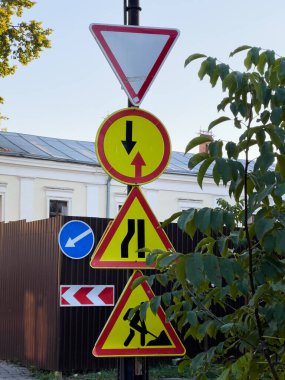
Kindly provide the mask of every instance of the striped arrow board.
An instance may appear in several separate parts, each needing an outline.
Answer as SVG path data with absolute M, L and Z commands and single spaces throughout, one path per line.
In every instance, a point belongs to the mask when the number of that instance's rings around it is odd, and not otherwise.
M 114 306 L 114 285 L 60 285 L 60 307 L 70 307 L 93 306 Z

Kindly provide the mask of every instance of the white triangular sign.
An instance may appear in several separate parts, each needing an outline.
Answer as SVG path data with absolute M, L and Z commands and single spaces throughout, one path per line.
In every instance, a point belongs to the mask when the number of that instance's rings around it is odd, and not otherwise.
M 103 24 L 91 24 L 90 27 L 91 32 L 115 73 L 133 105 L 138 106 L 142 101 L 146 93 L 167 56 L 174 43 L 179 35 L 179 31 L 175 29 L 168 29 L 132 26 L 105 25 Z

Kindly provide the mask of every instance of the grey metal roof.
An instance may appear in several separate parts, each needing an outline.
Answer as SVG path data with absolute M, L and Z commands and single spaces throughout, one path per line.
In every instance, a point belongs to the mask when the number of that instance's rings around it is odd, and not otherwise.
M 100 166 L 99 162 L 96 156 L 94 142 L 79 141 L 30 135 L 26 134 L 10 132 L 0 132 L 0 156 L 8 156 L 30 158 L 39 159 L 62 162 L 66 162 L 89 165 Z M 182 152 L 173 151 L 171 157 L 170 161 L 165 171 L 165 173 L 188 175 L 197 175 L 200 166 L 198 165 L 190 171 L 188 167 L 188 162 L 192 154 L 190 153 L 185 154 Z M 211 165 L 206 173 L 206 176 L 212 176 L 212 167 Z

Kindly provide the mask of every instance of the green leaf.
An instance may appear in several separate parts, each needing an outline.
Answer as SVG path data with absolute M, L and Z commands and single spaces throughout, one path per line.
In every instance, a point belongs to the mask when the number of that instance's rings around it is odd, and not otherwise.
M 189 159 L 188 166 L 191 171 L 196 165 L 197 165 L 201 162 L 208 158 L 209 156 L 209 154 L 205 152 L 201 152 L 194 155 Z
M 229 160 L 231 158 L 237 159 L 238 157 L 238 152 L 237 145 L 233 142 L 229 141 L 231 142 L 227 142 L 226 146 L 225 146 Z
M 280 184 L 276 185 L 276 187 L 274 191 L 277 196 L 281 196 L 285 194 L 285 183 Z
M 222 287 L 222 280 L 219 263 L 217 256 L 213 255 L 204 254 L 203 257 L 204 269 L 206 274 L 208 278 L 211 283 L 218 287 Z
M 231 57 L 238 53 L 242 51 L 247 50 L 251 48 L 251 46 L 247 45 L 243 45 L 237 48 L 233 51 L 230 53 L 230 57 Z
M 217 119 L 211 122 L 208 127 L 208 130 L 210 130 L 217 125 L 229 120 L 232 120 L 229 117 L 223 116 L 221 117 L 220 117 Z
M 223 226 L 223 214 L 224 214 L 223 210 L 217 208 L 212 210 L 211 219 L 211 227 L 214 232 L 217 232 L 221 230 Z
M 222 157 L 222 152 L 223 142 L 219 140 L 220 141 L 214 141 L 210 143 L 208 148 L 210 156 L 213 157 Z
M 204 143 L 211 142 L 213 140 L 211 136 L 201 135 L 191 140 L 188 144 L 185 150 L 185 154 L 186 153 L 195 147 L 200 145 Z
M 225 211 L 224 214 L 224 224 L 225 224 L 227 228 L 232 229 L 235 225 L 235 217 L 233 212 L 229 211 Z
M 185 264 L 186 276 L 187 278 L 194 286 L 199 287 L 204 280 L 204 276 L 203 272 L 204 268 L 202 256 L 200 253 L 196 253 L 187 258 Z
M 218 65 L 219 69 L 219 75 L 222 81 L 225 79 L 225 78 L 229 73 L 230 68 L 229 65 L 222 63 Z
M 273 65 L 275 61 L 275 52 L 272 50 L 266 50 L 265 52 L 266 54 L 268 65 L 269 66 Z
M 240 199 L 240 197 L 244 188 L 244 178 L 240 178 L 237 182 L 235 188 L 233 190 L 234 197 L 236 202 L 238 202 Z
M 164 255 L 160 255 L 162 256 L 158 257 L 157 262 L 158 263 L 160 267 L 167 267 L 174 262 L 178 258 L 178 254 L 176 253 L 168 253 Z
M 195 60 L 201 58 L 206 57 L 206 55 L 198 53 L 196 53 L 191 55 L 185 60 L 184 67 L 185 67 L 190 63 Z
M 196 209 L 192 208 L 191 209 L 185 210 L 183 210 L 180 217 L 179 218 L 177 223 L 179 228 L 183 231 L 187 230 L 186 229 L 186 227 L 189 221 L 194 220 L 196 212 L 197 212 Z
M 219 251 L 221 256 L 226 256 L 228 251 L 228 240 L 230 240 L 226 237 L 227 238 L 222 238 L 217 240 L 217 243 Z
M 163 293 L 162 298 L 162 302 L 163 300 L 164 305 L 168 306 L 172 303 L 171 302 L 172 297 L 170 292 L 166 292 L 168 293 Z
M 215 86 L 219 77 L 219 66 L 221 65 L 217 65 L 214 70 L 211 76 L 210 77 L 210 82 L 212 86 L 212 87 L 216 87 Z
M 252 47 L 250 51 L 251 51 L 252 57 L 251 59 L 253 64 L 256 66 L 258 64 L 259 58 L 259 54 L 260 48 L 254 47 Z
M 282 109 L 280 108 L 274 108 L 271 113 L 270 119 L 273 124 L 277 126 L 281 123 L 282 119 Z
M 269 141 L 265 141 L 267 142 L 264 142 L 260 150 L 260 154 L 261 153 L 255 161 L 254 170 L 258 170 L 259 169 L 263 172 L 267 172 L 267 171 L 270 167 L 274 163 L 275 155 L 273 152 L 272 143 Z
M 283 83 L 284 85 L 285 79 L 285 59 L 283 58 L 281 58 L 278 72 L 278 77 L 282 85 Z
M 283 180 L 285 179 L 285 156 L 283 155 L 277 155 L 277 161 L 276 170 L 279 171 Z
M 236 102 L 232 102 L 230 105 L 230 109 L 234 116 L 236 116 L 238 113 L 238 107 Z
M 220 375 L 216 380 L 230 380 L 232 379 L 231 375 L 231 371 L 230 368 L 226 368 L 228 369 L 224 369 L 222 373 Z
M 285 103 L 285 89 L 280 87 L 281 88 L 277 88 L 275 92 L 275 97 L 277 101 L 277 103 L 278 105 L 283 106 Z
M 209 208 L 205 207 L 197 211 L 195 218 L 195 222 L 197 227 L 201 232 L 206 232 L 209 227 L 211 219 L 211 214 L 212 210 Z
M 178 260 L 175 266 L 175 273 L 177 280 L 183 285 L 181 286 L 185 286 L 186 282 L 185 265 L 185 256 L 181 257 L 179 261 Z
M 217 164 L 215 164 L 213 168 L 213 177 L 214 181 L 218 187 L 220 180 L 220 175 Z
M 146 302 L 141 303 L 140 308 L 140 320 L 145 320 L 146 318 L 147 310 L 149 306 L 149 302 L 148 301 Z
M 267 56 L 266 52 L 262 52 L 259 57 L 259 60 L 257 66 L 257 70 L 262 74 L 264 74 L 264 71 L 265 65 L 267 61 Z
M 265 234 L 272 230 L 274 226 L 274 221 L 273 219 L 261 218 L 259 219 L 257 219 L 255 223 L 255 229 L 256 235 L 258 240 L 262 240 Z
M 156 261 L 158 254 L 156 253 L 151 252 L 151 253 L 147 255 L 146 260 L 146 264 L 148 267 L 152 266 L 152 264 Z
M 159 307 L 161 303 L 161 296 L 155 296 L 151 299 L 150 303 L 150 307 L 153 313 L 156 315 Z
M 182 212 L 180 211 L 178 212 L 177 212 L 171 215 L 168 219 L 164 220 L 161 224 L 161 228 L 163 228 L 170 224 L 171 223 L 179 217 L 180 217 L 180 216 Z
M 203 61 L 200 67 L 200 70 L 198 72 L 198 76 L 200 79 L 201 80 L 203 79 L 207 72 L 208 64 L 209 64 L 207 60 L 206 60 L 204 61 Z
M 134 289 L 142 283 L 148 279 L 148 276 L 144 276 L 146 275 L 142 276 L 134 280 L 134 281 L 131 288 L 132 288 L 132 290 Z
M 260 114 L 260 119 L 262 123 L 263 124 L 265 125 L 268 121 L 270 116 L 270 112 L 266 110 L 264 111 Z
M 281 229 L 283 230 L 277 230 L 276 233 L 276 238 L 275 242 L 276 246 L 276 250 L 278 254 L 284 256 L 285 254 L 285 229 Z
M 226 160 L 222 158 L 217 158 L 216 161 L 217 171 L 218 169 L 219 174 L 223 181 L 224 186 L 225 185 L 232 179 L 231 174 L 231 170 L 230 166 Z
M 237 79 L 233 72 L 231 72 L 223 79 L 222 84 L 222 90 L 225 91 L 228 87 L 229 96 L 231 97 L 235 91 L 236 91 L 238 86 Z
M 198 322 L 197 313 L 191 310 L 187 312 L 186 317 L 190 325 L 197 325 Z
M 199 169 L 199 171 L 197 177 L 197 181 L 200 187 L 202 188 L 202 185 L 204 177 L 210 165 L 213 163 L 214 159 L 215 158 L 211 157 L 207 159 L 202 163 L 202 164 Z
M 226 282 L 230 285 L 233 283 L 235 275 L 234 274 L 234 270 L 232 264 L 232 260 L 234 259 L 223 258 L 219 258 L 220 269 L 222 277 L 226 280 Z
M 222 110 L 224 111 L 226 106 L 231 102 L 231 99 L 229 97 L 225 97 L 218 105 L 217 107 L 218 113 L 221 109 Z
M 204 250 L 211 252 L 212 254 L 214 243 L 215 245 L 215 239 L 211 238 L 213 237 L 208 236 L 199 241 L 199 242 L 196 246 L 195 250 L 197 251 L 201 250 L 206 251 Z
M 244 61 L 244 64 L 247 70 L 249 70 L 251 68 L 252 64 L 252 52 L 253 51 L 249 50 L 246 57 Z

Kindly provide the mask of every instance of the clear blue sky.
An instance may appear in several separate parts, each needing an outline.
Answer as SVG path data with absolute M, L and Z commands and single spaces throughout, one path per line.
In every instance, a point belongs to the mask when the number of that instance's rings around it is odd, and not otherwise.
M 127 98 L 118 81 L 89 31 L 89 23 L 123 24 L 123 0 L 39 0 L 34 8 L 24 14 L 25 19 L 41 20 L 45 27 L 53 28 L 52 48 L 42 53 L 41 58 L 24 67 L 19 67 L 15 75 L 1 79 L 0 93 L 5 99 L 5 104 L 1 108 L 1 112 L 10 118 L 2 123 L 1 128 L 6 127 L 10 131 L 54 137 L 94 141 L 97 129 L 107 115 L 127 106 Z M 214 56 L 225 62 L 229 62 L 232 68 L 241 69 L 240 62 L 243 56 L 232 59 L 228 58 L 229 53 L 238 46 L 246 44 L 272 49 L 285 56 L 284 28 L 285 0 L 252 0 L 248 1 L 216 0 L 141 0 L 140 25 L 146 26 L 177 28 L 181 31 L 179 38 L 143 101 L 140 107 L 154 113 L 165 125 L 171 138 L 173 150 L 183 151 L 189 140 L 197 135 L 200 129 L 206 130 L 210 121 L 219 116 L 216 111 L 216 106 L 222 94 L 220 90 L 212 89 L 207 80 L 200 82 L 197 76 L 198 62 L 184 69 L 184 60 L 192 53 L 199 52 Z M 225 124 L 214 130 L 216 137 L 227 140 L 239 136 L 229 124 Z

